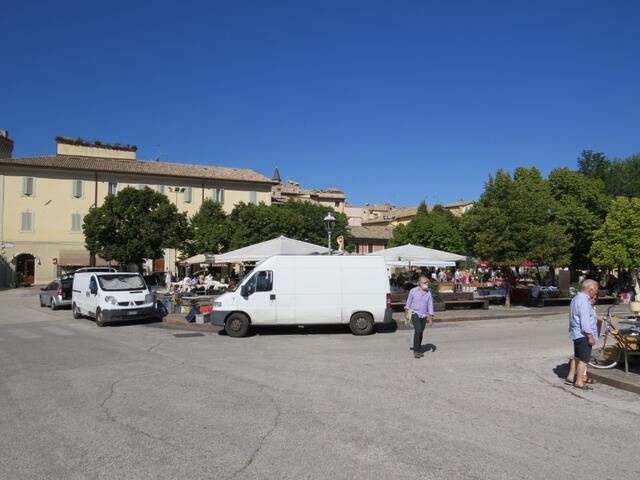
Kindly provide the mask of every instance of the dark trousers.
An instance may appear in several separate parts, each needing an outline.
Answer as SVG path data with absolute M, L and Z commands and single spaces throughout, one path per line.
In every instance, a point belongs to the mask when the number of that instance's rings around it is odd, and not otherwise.
M 426 325 L 427 317 L 421 318 L 416 314 L 412 312 L 411 321 L 414 327 L 414 331 L 413 348 L 414 352 L 420 352 L 422 343 L 423 335 Z

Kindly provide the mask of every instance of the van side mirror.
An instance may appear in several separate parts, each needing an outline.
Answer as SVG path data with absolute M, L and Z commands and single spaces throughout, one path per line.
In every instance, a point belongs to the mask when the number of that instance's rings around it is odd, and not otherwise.
M 90 291 L 92 295 L 96 295 L 98 291 L 98 290 L 97 286 L 92 286 L 90 289 Z

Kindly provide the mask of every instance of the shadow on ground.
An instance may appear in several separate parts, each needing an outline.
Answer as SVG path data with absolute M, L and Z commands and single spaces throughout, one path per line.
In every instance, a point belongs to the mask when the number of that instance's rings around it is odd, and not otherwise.
M 247 336 L 291 335 L 315 335 L 320 334 L 343 335 L 353 335 L 348 326 L 349 325 L 307 325 L 303 326 L 291 325 L 292 326 L 252 326 Z M 399 328 L 395 322 L 384 324 L 376 324 L 374 330 L 374 334 L 394 333 Z M 221 335 L 227 335 L 223 328 L 218 333 Z

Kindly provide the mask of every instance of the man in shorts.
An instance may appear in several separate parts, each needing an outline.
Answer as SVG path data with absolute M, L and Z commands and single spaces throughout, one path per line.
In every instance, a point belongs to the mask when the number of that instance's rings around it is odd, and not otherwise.
M 593 280 L 584 280 L 581 285 L 581 291 L 571 300 L 569 322 L 569 336 L 574 345 L 574 359 L 576 363 L 574 387 L 584 390 L 592 389 L 584 383 L 586 368 L 591 356 L 591 349 L 595 344 L 598 339 L 597 322 L 592 308 L 591 299 L 597 299 L 599 287 L 597 282 Z

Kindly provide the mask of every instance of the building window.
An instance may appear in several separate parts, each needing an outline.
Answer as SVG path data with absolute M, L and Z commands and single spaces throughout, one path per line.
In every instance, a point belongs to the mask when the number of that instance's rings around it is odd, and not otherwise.
M 21 215 L 21 226 L 20 230 L 23 232 L 29 232 L 33 231 L 33 213 L 31 212 L 22 212 Z
M 138 184 L 137 188 L 140 190 L 142 190 L 147 186 L 144 184 Z
M 25 196 L 32 196 L 34 193 L 34 178 L 32 177 L 23 177 L 22 188 L 22 194 Z
M 165 193 L 165 189 L 164 185 L 157 185 L 156 188 L 156 192 L 164 195 Z
M 72 196 L 75 198 L 81 198 L 83 195 L 83 181 L 81 180 L 73 180 L 72 183 Z
M 250 194 L 250 198 L 249 202 L 252 204 L 257 204 L 257 192 L 253 191 L 251 191 Z
M 108 194 L 111 195 L 116 195 L 117 191 L 117 182 L 109 182 L 108 187 Z
M 339 207 L 340 206 L 340 202 L 339 201 L 335 201 L 334 204 L 335 207 Z
M 219 203 L 222 204 L 224 204 L 224 193 L 225 193 L 224 189 L 220 189 L 222 188 L 218 189 L 217 188 L 215 200 Z
M 74 232 L 81 232 L 82 230 L 82 215 L 79 213 L 75 213 L 71 215 L 71 231 Z
M 355 247 L 355 251 L 358 255 L 360 252 L 360 244 L 358 243 L 356 243 Z
M 193 199 L 193 192 L 192 187 L 187 187 L 184 192 L 184 201 L 187 203 L 191 203 Z
M 373 251 L 373 244 L 371 243 L 369 243 L 367 247 L 368 251 L 368 253 L 372 253 Z

